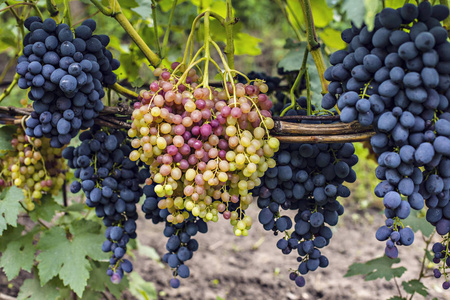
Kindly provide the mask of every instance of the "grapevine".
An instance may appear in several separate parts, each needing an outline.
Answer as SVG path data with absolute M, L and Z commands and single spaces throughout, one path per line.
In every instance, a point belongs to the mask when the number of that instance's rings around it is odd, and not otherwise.
M 444 290 L 450 289 L 450 54 L 448 1 L 406 1 L 398 5 L 387 1 L 273 1 L 295 34 L 296 41 L 287 38 L 283 50 L 276 48 L 279 37 L 271 37 L 271 49 L 260 52 L 266 62 L 268 52 L 285 55 L 278 65 L 259 66 L 257 71 L 248 72 L 246 59 L 235 58 L 235 54 L 259 55 L 261 40 L 242 30 L 245 21 L 268 25 L 254 21 L 261 7 L 273 7 L 272 3 L 262 3 L 248 13 L 241 2 L 221 1 L 151 1 L 151 8 L 137 2 L 90 0 L 89 13 L 79 17 L 67 0 L 60 3 L 50 0 L 44 4 L 33 1 L 0 4 L 0 14 L 11 14 L 1 29 L 0 58 L 6 53 L 11 60 L 0 73 L 0 86 L 5 88 L 0 95 L 0 121 L 0 266 L 10 281 L 23 270 L 33 273 L 34 278 L 26 280 L 17 298 L 80 299 L 110 298 L 109 292 L 119 299 L 125 286 L 134 297 L 151 298 L 144 287 L 147 283 L 140 277 L 134 249 L 140 255 L 157 256 L 169 272 L 168 285 L 176 290 L 194 272 L 190 261 L 202 246 L 200 236 L 224 218 L 237 240 L 253 234 L 256 225 L 278 237 L 274 246 L 285 255 L 295 256 L 287 272 L 293 287 L 306 287 L 307 274 L 329 266 L 335 261 L 328 248 L 353 190 L 352 184 L 364 178 L 355 171 L 365 167 L 360 148 L 352 143 L 363 140 L 377 164 L 373 177 L 381 181 L 371 189 L 384 209 L 384 216 L 372 238 L 383 242 L 384 256 L 362 264 L 352 264 L 346 276 L 360 275 L 394 280 L 400 299 L 405 299 L 401 287 L 407 294 L 429 296 L 421 280 L 428 277 L 440 278 Z M 396 280 L 405 272 L 391 266 L 403 256 L 401 246 L 411 246 L 417 238 L 416 230 L 421 230 L 426 244 L 419 277 L 399 285 Z M 139 215 L 160 228 L 165 239 L 165 249 L 157 255 L 136 239 L 143 223 Z M 257 206 L 257 221 L 252 219 L 250 205 Z M 358 3 L 361 15 L 357 15 L 352 5 Z M 326 68 L 324 56 L 329 54 L 330 67 Z M 116 35 L 116 29 L 124 30 L 127 35 Z M 269 71 L 279 69 L 275 77 Z M 165 296 L 165 290 L 153 297 Z

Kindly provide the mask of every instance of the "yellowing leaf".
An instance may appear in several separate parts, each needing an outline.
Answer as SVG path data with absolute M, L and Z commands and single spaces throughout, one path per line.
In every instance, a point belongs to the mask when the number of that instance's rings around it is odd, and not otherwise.
M 240 33 L 235 34 L 235 54 L 238 55 L 250 55 L 254 56 L 259 55 L 261 54 L 261 50 L 259 47 L 258 43 L 262 41 L 261 39 L 252 36 L 246 33 L 238 32 Z
M 333 19 L 333 9 L 328 7 L 325 0 L 313 0 L 315 1 L 311 1 L 311 7 L 313 15 L 314 23 L 315 26 L 320 28 L 321 27 L 326 27 Z
M 339 50 L 344 49 L 348 46 L 347 45 L 341 38 L 341 32 L 329 27 L 328 27 L 319 33 L 319 36 L 325 44 L 329 47 L 333 49 Z
M 327 5 L 325 0 L 315 0 L 311 2 L 311 8 L 313 16 L 314 21 L 314 25 L 319 28 L 326 27 L 333 19 L 333 9 Z M 286 9 L 290 20 L 298 29 L 297 23 L 297 19 L 304 28 L 305 27 L 305 23 L 303 14 L 301 6 L 299 0 L 288 0 L 288 7 Z
M 403 6 L 405 2 L 404 0 L 385 0 L 385 6 L 388 7 L 394 8 L 398 8 Z

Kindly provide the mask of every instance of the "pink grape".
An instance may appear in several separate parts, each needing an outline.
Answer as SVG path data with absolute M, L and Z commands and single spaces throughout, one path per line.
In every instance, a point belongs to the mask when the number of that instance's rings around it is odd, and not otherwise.
M 212 129 L 211 125 L 207 124 L 203 124 L 200 129 L 200 132 L 202 136 L 207 137 L 212 134 Z
M 231 111 L 231 115 L 233 118 L 237 118 L 241 117 L 242 113 L 241 109 L 237 107 L 234 107 Z

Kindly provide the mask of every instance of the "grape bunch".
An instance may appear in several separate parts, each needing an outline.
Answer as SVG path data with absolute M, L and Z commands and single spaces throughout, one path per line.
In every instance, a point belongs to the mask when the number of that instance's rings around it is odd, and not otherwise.
M 283 78 L 276 76 L 271 76 L 263 72 L 258 72 L 252 71 L 248 73 L 246 79 L 243 75 L 238 75 L 237 78 L 240 83 L 245 84 L 247 83 L 247 79 L 248 78 L 252 81 L 256 80 L 256 82 L 262 81 L 267 85 L 268 89 L 269 90 L 265 93 L 268 95 L 274 93 L 279 90 L 281 81 L 283 80 Z
M 328 258 L 322 254 L 320 249 L 328 245 L 333 233 L 329 226 L 336 226 L 339 217 L 344 211 L 343 206 L 337 201 L 337 197 L 346 197 L 350 196 L 350 191 L 343 183 L 348 182 L 354 182 L 357 174 L 351 169 L 358 161 L 353 144 L 349 143 L 317 144 L 298 143 L 288 144 L 281 143 L 279 152 L 275 154 L 274 158 L 277 162 L 276 166 L 268 169 L 262 180 L 261 186 L 257 187 L 259 197 L 257 201 L 258 206 L 261 210 L 258 217 L 259 222 L 263 224 L 265 230 L 272 231 L 276 234 L 281 233 L 285 235 L 277 242 L 277 247 L 286 255 L 293 251 L 297 252 L 299 265 L 289 276 L 300 287 L 305 285 L 304 275 L 311 271 L 328 266 Z M 293 210 L 298 211 L 293 221 L 286 215 L 282 215 L 282 210 Z M 287 231 L 293 227 L 294 231 L 289 235 Z
M 23 39 L 23 54 L 18 60 L 16 71 L 20 76 L 18 86 L 22 89 L 29 89 L 28 97 L 33 101 L 34 110 L 27 122 L 26 135 L 39 138 L 43 136 L 51 138 L 51 147 L 59 148 L 66 144 L 82 130 L 89 128 L 94 124 L 94 119 L 104 107 L 101 100 L 105 94 L 102 85 L 113 85 L 117 80 L 116 76 L 112 71 L 118 68 L 120 64 L 118 60 L 113 59 L 111 51 L 105 49 L 109 42 L 109 37 L 105 35 L 93 35 L 96 28 L 96 22 L 91 19 L 86 20 L 75 29 L 75 37 L 70 27 L 64 23 L 57 25 L 55 21 L 50 18 L 43 21 L 38 17 L 29 17 L 24 24 L 30 32 Z
M 0 158 L 0 162 L 2 170 L 0 174 L 0 191 L 11 186 L 15 186 L 23 190 L 25 196 L 24 203 L 28 211 L 34 210 L 35 206 L 35 202 L 40 204 L 40 201 L 45 194 L 57 195 L 63 186 L 65 181 L 65 174 L 66 166 L 65 161 L 61 155 L 62 150 L 50 147 L 50 140 L 46 138 L 32 138 L 26 135 L 20 126 L 11 138 L 11 145 L 13 149 L 8 151 Z
M 120 130 L 99 128 L 95 126 L 89 130 L 82 132 L 79 136 L 81 143 L 78 147 L 67 147 L 63 152 L 63 156 L 67 159 L 69 167 L 75 169 L 74 176 L 81 181 L 73 181 L 70 188 L 74 194 L 82 190 L 86 197 L 86 206 L 95 207 L 96 216 L 103 219 L 103 223 L 107 228 L 105 234 L 106 240 L 102 246 L 102 251 L 111 253 L 110 266 L 107 272 L 113 283 L 119 283 L 123 277 L 124 272 L 130 273 L 133 268 L 132 264 L 129 260 L 124 258 L 129 240 L 136 238 L 136 221 L 138 217 L 136 205 L 144 192 L 140 186 L 149 175 L 148 169 L 139 167 L 136 162 L 131 161 L 128 157 L 132 149 L 126 139 L 126 133 Z
M 127 132 L 132 139 L 131 146 L 136 149 L 130 153 L 130 160 L 135 161 L 140 160 L 150 166 L 151 178 L 147 179 L 146 184 L 156 183 L 155 192 L 160 199 L 157 204 L 160 209 L 167 209 L 169 214 L 164 218 L 174 225 L 182 223 L 192 215 L 206 221 L 218 221 L 219 213 L 233 225 L 233 230 L 236 235 L 246 235 L 252 224 L 251 218 L 245 215 L 245 210 L 253 200 L 250 190 L 260 184 L 260 178 L 269 167 L 275 166 L 275 161 L 271 158 L 278 149 L 279 143 L 277 139 L 269 136 L 268 132 L 274 125 L 270 112 L 272 105 L 265 93 L 268 89 L 267 85 L 257 81 L 252 85 L 228 83 L 224 90 L 197 87 L 198 76 L 194 69 L 188 70 L 180 77 L 177 73 L 157 68 L 154 73 L 159 79 L 150 85 L 150 91 L 140 91 L 140 102 L 135 103 L 132 118 L 132 128 Z M 179 65 L 175 63 L 171 68 L 176 70 Z
M 171 287 L 176 288 L 180 287 L 180 280 L 176 277 L 185 278 L 189 277 L 190 273 L 189 267 L 184 263 L 188 260 L 192 258 L 193 254 L 198 248 L 198 241 L 192 238 L 199 232 L 205 234 L 208 230 L 208 226 L 203 220 L 198 217 L 194 217 L 190 212 L 187 218 L 180 223 L 174 224 L 166 220 L 170 213 L 167 208 L 162 209 L 158 207 L 158 202 L 164 199 L 159 197 L 154 190 L 156 184 L 152 183 L 151 185 L 145 185 L 143 191 L 146 198 L 142 206 L 143 211 L 146 219 L 151 219 L 154 224 L 165 222 L 165 228 L 163 233 L 168 239 L 166 246 L 167 253 L 163 255 L 162 260 L 168 264 L 173 270 L 174 277 L 169 282 Z
M 330 80 L 329 91 L 322 100 L 322 106 L 329 109 L 336 105 L 341 111 L 340 117 L 342 122 L 351 122 L 357 120 L 363 125 L 372 125 L 377 133 L 370 139 L 373 150 L 380 155 L 378 159 L 379 166 L 376 171 L 377 178 L 383 181 L 375 188 L 375 194 L 383 199 L 387 219 L 385 225 L 379 228 L 376 234 L 377 240 L 386 241 L 385 254 L 390 257 L 398 257 L 397 245 L 410 245 L 414 240 L 414 235 L 411 229 L 404 226 L 401 221 L 409 216 L 411 209 L 421 210 L 426 203 L 428 209 L 426 218 L 431 224 L 435 225 L 438 233 L 446 236 L 450 230 L 450 215 L 446 208 L 450 198 L 449 190 L 450 186 L 448 167 L 450 140 L 449 106 L 450 96 L 450 44 L 447 40 L 448 34 L 440 22 L 449 16 L 449 9 L 442 5 L 433 6 L 426 0 L 417 6 L 409 3 L 398 9 L 385 8 L 376 16 L 373 31 L 369 31 L 367 25 L 360 28 L 353 27 L 342 31 L 342 39 L 349 44 L 348 49 L 333 53 L 330 57 L 331 67 L 326 70 L 325 77 Z M 439 258 L 447 258 L 447 254 Z

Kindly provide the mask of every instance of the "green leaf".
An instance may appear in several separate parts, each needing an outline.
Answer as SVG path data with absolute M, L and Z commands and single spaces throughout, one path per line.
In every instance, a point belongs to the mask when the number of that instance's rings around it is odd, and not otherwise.
M 428 295 L 427 289 L 424 285 L 423 283 L 416 279 L 406 282 L 402 282 L 402 285 L 404 289 L 407 293 L 412 294 L 417 293 L 425 297 Z
M 33 299 L 34 300 L 53 300 L 59 298 L 59 292 L 57 289 L 58 285 L 53 281 L 52 281 L 41 287 L 38 278 L 33 278 L 31 279 L 26 279 L 20 289 L 19 296 L 18 294 L 17 300 Z
M 110 293 L 114 295 L 117 299 L 121 299 L 122 291 L 126 290 L 129 286 L 129 281 L 125 275 L 119 284 L 113 284 L 110 279 L 110 277 L 105 273 L 109 266 L 109 263 L 105 262 L 95 262 L 91 261 L 92 272 L 91 270 L 88 283 L 89 289 L 94 291 L 101 292 L 105 291 L 105 286 Z M 83 295 L 84 296 L 87 300 L 87 295 Z
M 2 126 L 0 129 L 0 156 L 4 156 L 5 155 L 7 151 L 13 150 L 13 148 L 11 144 L 11 137 L 13 133 L 15 133 L 17 128 L 14 126 Z
M 315 27 L 319 27 L 319 28 L 327 26 L 333 19 L 333 9 L 329 8 L 325 0 L 313 0 L 315 1 L 311 1 L 311 8 Z
M 290 51 L 288 53 L 278 64 L 278 68 L 282 68 L 284 72 L 288 72 L 297 71 L 301 68 L 302 60 L 307 44 L 306 42 L 302 42 L 295 45 L 298 45 Z M 290 43 L 287 47 L 291 47 Z
M 259 55 L 261 54 L 261 50 L 258 44 L 258 43 L 262 41 L 261 39 L 252 36 L 246 33 L 240 32 L 239 32 L 234 35 L 235 50 L 235 54 L 238 55 L 250 55 L 254 56 Z
M 130 293 L 138 299 L 141 300 L 157 299 L 157 292 L 154 283 L 145 281 L 137 272 L 133 272 L 129 274 L 130 285 L 129 289 Z
M 374 27 L 374 22 L 376 14 L 380 12 L 382 9 L 382 1 L 364 0 L 365 8 L 365 14 L 364 21 L 367 26 L 369 31 L 373 31 Z
M 416 232 L 420 230 L 425 237 L 429 237 L 434 231 L 434 227 L 423 217 L 419 217 L 417 212 L 412 212 L 408 218 L 403 221 L 403 225 L 408 226 L 410 226 L 414 232 Z
M 65 285 L 69 285 L 80 298 L 86 286 L 91 266 L 87 257 L 97 260 L 108 259 L 107 255 L 99 250 L 104 237 L 99 224 L 91 221 L 81 220 L 72 223 L 67 234 L 62 227 L 53 227 L 43 234 L 38 244 L 38 249 L 42 251 L 37 257 L 40 279 L 42 285 L 46 283 L 57 274 Z
M 216 0 L 211 3 L 211 4 L 209 9 L 214 12 L 220 15 L 221 17 L 226 18 L 227 10 L 226 1 Z
M 136 0 L 137 6 L 130 9 L 137 14 L 143 19 L 151 18 L 150 17 L 152 13 L 152 9 L 151 8 L 152 4 L 150 0 Z
M 6 244 L 6 249 L 2 253 L 0 260 L 0 266 L 3 270 L 9 280 L 14 279 L 19 273 L 21 269 L 30 272 L 33 266 L 34 258 L 36 250 L 36 247 L 33 243 L 33 239 L 34 233 L 30 232 L 22 236 L 16 234 L 15 239 Z
M 56 212 L 61 210 L 63 208 L 55 202 L 53 196 L 50 194 L 46 194 L 41 200 L 41 204 L 36 204 L 34 210 L 30 212 L 29 213 L 30 218 L 35 222 L 39 219 L 46 220 L 44 221 L 50 222 L 55 215 Z
M 395 9 L 403 6 L 405 2 L 404 0 L 385 0 L 385 6 L 388 7 L 395 8 Z
M 401 277 L 406 270 L 404 267 L 392 268 L 392 265 L 400 262 L 400 259 L 391 259 L 386 256 L 384 256 L 369 261 L 365 263 L 355 263 L 351 265 L 348 270 L 344 277 L 349 277 L 357 275 L 361 275 L 365 276 L 366 281 L 374 280 L 380 278 L 384 278 L 388 281 L 395 277 Z
M 358 0 L 344 0 L 342 7 L 342 11 L 346 13 L 346 17 L 348 20 L 352 20 L 355 25 L 356 26 L 360 28 L 364 20 L 365 12 L 364 1 Z
M 333 19 L 333 10 L 327 4 L 325 0 L 315 0 L 311 2 L 311 8 L 313 16 L 314 24 L 316 28 L 322 28 L 327 26 Z M 294 26 L 298 28 L 298 21 L 305 28 L 305 23 L 300 1 L 296 0 L 287 0 L 288 6 L 286 9 L 289 18 L 291 22 Z
M 319 36 L 328 47 L 339 50 L 344 49 L 348 46 L 347 45 L 341 38 L 341 32 L 332 28 L 328 27 L 319 33 Z
M 398 296 L 394 296 L 392 297 L 391 297 L 387 300 L 406 300 L 408 299 Z
M 0 236 L 5 229 L 6 229 L 8 224 L 14 227 L 17 226 L 17 219 L 21 208 L 20 201 L 24 196 L 22 190 L 14 186 L 3 191 L 0 195 Z

